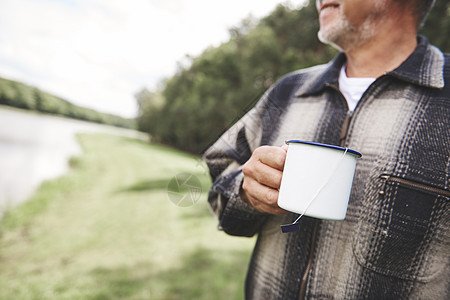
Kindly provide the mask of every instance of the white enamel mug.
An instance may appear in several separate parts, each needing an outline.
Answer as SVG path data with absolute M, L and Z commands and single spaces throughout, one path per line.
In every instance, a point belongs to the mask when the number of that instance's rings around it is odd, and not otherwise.
M 309 142 L 294 140 L 287 141 L 288 149 L 279 193 L 278 206 L 286 210 L 303 215 L 322 219 L 335 220 L 341 220 L 345 219 L 352 184 L 356 166 L 356 162 L 362 155 L 356 151 L 331 145 Z

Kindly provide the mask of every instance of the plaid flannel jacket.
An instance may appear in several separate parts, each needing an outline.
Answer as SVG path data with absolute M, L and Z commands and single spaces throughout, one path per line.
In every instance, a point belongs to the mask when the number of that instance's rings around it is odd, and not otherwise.
M 246 236 L 258 235 L 247 276 L 245 293 L 247 299 L 426 299 L 449 299 L 450 256 L 449 221 L 449 160 L 450 55 L 444 54 L 422 37 L 418 37 L 418 45 L 413 54 L 396 69 L 378 78 L 363 95 L 350 119 L 346 102 L 338 88 L 338 75 L 346 55 L 340 54 L 328 64 L 294 72 L 284 77 L 268 90 L 255 107 L 225 133 L 204 155 L 213 180 L 213 186 L 209 194 L 209 203 L 218 218 L 220 228 L 231 235 Z M 243 178 L 241 167 L 259 145 L 281 145 L 289 138 L 345 146 L 361 152 L 363 156 L 357 163 L 346 219 L 342 221 L 318 220 L 304 216 L 300 222 L 300 231 L 287 234 L 281 232 L 280 225 L 292 222 L 297 215 L 275 216 L 261 213 L 246 205 L 238 195 Z

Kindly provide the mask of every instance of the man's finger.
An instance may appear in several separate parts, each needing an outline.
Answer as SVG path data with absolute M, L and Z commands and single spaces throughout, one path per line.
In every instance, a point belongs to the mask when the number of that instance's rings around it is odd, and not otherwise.
M 279 194 L 278 190 L 271 188 L 261 184 L 255 180 L 249 178 L 244 180 L 242 188 L 251 199 L 254 205 L 255 201 L 271 206 L 277 206 L 278 194 Z
M 284 169 L 284 165 L 286 156 L 286 151 L 280 147 L 267 146 L 263 146 L 255 150 L 255 154 L 259 161 L 271 167 L 281 171 Z

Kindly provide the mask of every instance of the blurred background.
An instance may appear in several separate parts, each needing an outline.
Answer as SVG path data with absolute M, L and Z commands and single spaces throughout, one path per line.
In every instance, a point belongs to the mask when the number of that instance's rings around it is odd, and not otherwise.
M 132 0 L 128 2 L 112 0 L 0 0 L 0 299 L 242 299 L 245 274 L 254 239 L 229 237 L 216 229 L 217 222 L 207 207 L 207 193 L 211 184 L 206 167 L 200 158 L 204 150 L 254 105 L 265 90 L 283 75 L 297 69 L 327 62 L 337 54 L 336 50 L 322 44 L 317 39 L 318 24 L 314 1 L 301 0 L 293 1 L 259 0 L 216 2 L 201 0 Z M 450 52 L 450 5 L 448 1 L 438 0 L 420 33 L 445 52 Z

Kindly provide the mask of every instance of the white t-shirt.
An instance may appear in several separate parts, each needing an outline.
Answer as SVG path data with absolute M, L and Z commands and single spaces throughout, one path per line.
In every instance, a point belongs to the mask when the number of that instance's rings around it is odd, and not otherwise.
M 347 65 L 343 65 L 340 72 L 339 79 L 339 88 L 346 100 L 350 111 L 353 111 L 364 93 L 370 85 L 374 82 L 376 78 L 370 78 L 354 77 L 348 78 L 345 70 Z

